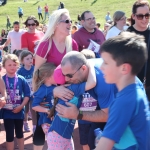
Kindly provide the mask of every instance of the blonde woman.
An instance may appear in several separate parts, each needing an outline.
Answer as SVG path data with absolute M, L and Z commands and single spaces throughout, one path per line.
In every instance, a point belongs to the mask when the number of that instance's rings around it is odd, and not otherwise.
M 60 64 L 63 57 L 67 52 L 74 50 L 78 50 L 78 47 L 76 42 L 72 39 L 70 35 L 71 33 L 71 26 L 72 22 L 70 18 L 69 11 L 66 9 L 59 9 L 61 10 L 57 10 L 52 13 L 49 19 L 49 22 L 47 30 L 44 36 L 40 41 L 38 45 L 37 50 L 35 56 L 35 70 L 37 70 L 40 66 L 46 62 L 51 62 L 55 64 L 57 66 Z M 34 150 L 42 150 L 45 140 L 45 135 L 41 127 L 37 125 L 34 134 L 33 138 Z M 58 98 L 61 94 L 61 97 L 64 93 L 59 91 L 59 95 Z M 65 88 L 67 93 L 69 94 L 70 92 L 69 90 Z M 37 113 L 37 121 L 39 120 L 39 116 Z M 33 89 L 34 87 L 34 82 L 33 84 Z
M 124 27 L 126 24 L 126 17 L 124 12 L 122 11 L 116 11 L 113 16 L 113 20 L 114 24 L 112 27 L 111 26 L 106 35 L 106 40 L 112 37 L 114 37 L 120 34 L 120 32 L 124 31 Z
M 78 50 L 78 47 L 76 42 L 72 39 L 70 35 L 71 33 L 71 26 L 72 22 L 70 18 L 69 11 L 66 9 L 61 9 L 53 12 L 50 17 L 48 27 L 46 32 L 44 36 L 40 42 L 37 48 L 35 59 L 35 69 L 39 68 L 43 63 L 48 62 L 52 62 L 57 66 L 59 65 L 64 55 L 68 52 L 74 50 Z

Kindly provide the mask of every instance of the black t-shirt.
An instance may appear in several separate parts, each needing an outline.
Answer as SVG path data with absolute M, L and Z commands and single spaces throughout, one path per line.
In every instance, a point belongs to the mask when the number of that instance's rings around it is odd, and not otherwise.
M 130 32 L 135 32 L 136 34 L 143 35 L 145 37 L 145 41 L 147 45 L 148 48 L 148 41 L 150 41 L 149 39 L 150 37 L 150 27 L 149 27 L 144 31 L 138 31 L 132 26 L 131 26 L 126 30 Z M 147 67 L 146 76 L 146 86 L 150 86 L 150 48 L 149 46 L 148 55 Z M 143 82 L 145 69 L 145 66 L 144 66 L 138 75 L 137 75 L 142 82 Z

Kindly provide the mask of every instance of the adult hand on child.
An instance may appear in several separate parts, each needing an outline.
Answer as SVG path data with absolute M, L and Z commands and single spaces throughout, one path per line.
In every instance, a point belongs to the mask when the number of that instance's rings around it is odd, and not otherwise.
M 77 107 L 73 104 L 69 102 L 65 102 L 65 104 L 68 106 L 66 106 L 59 104 L 56 105 L 56 111 L 58 112 L 58 116 L 70 119 L 77 119 L 77 117 L 79 113 L 79 111 Z
M 73 98 L 74 94 L 71 90 L 67 89 L 66 87 L 70 85 L 71 84 L 66 84 L 64 85 L 58 86 L 54 88 L 53 93 L 54 97 L 57 97 L 65 101 L 67 101 Z

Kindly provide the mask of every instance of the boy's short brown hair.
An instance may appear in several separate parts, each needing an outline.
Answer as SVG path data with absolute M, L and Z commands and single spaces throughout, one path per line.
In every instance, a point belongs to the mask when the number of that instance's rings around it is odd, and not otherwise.
M 115 37 L 109 39 L 102 44 L 101 49 L 101 53 L 106 52 L 110 54 L 111 54 L 112 58 L 116 61 L 117 66 L 119 66 L 125 63 L 126 63 L 130 64 L 132 68 L 131 73 L 131 74 L 136 75 L 140 72 L 146 61 L 148 57 L 147 48 L 144 37 L 136 34 L 134 33 L 126 32 L 124 32 L 119 35 Z
M 2 64 L 4 68 L 5 66 L 6 61 L 10 59 L 11 60 L 17 64 L 19 67 L 20 62 L 19 64 L 19 60 L 18 57 L 14 54 L 7 54 L 9 55 L 4 55 L 2 60 Z

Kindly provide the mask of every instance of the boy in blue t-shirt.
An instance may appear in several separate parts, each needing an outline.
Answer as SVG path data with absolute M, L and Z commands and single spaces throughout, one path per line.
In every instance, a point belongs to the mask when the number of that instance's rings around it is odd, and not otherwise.
M 118 36 L 111 38 L 104 42 L 101 48 L 101 55 L 104 61 L 101 67 L 101 69 L 104 74 L 105 81 L 108 83 L 115 83 L 118 89 L 118 92 L 112 102 L 109 108 L 109 115 L 107 123 L 105 127 L 101 138 L 95 150 L 113 150 L 111 149 L 118 150 L 149 150 L 148 145 L 148 141 L 150 138 L 150 136 L 148 135 L 150 124 L 149 122 L 150 116 L 147 98 L 145 92 L 140 85 L 135 82 L 137 75 L 144 65 L 147 59 L 148 54 L 147 53 L 146 45 L 142 36 L 137 35 L 133 33 L 129 33 L 125 32 Z

